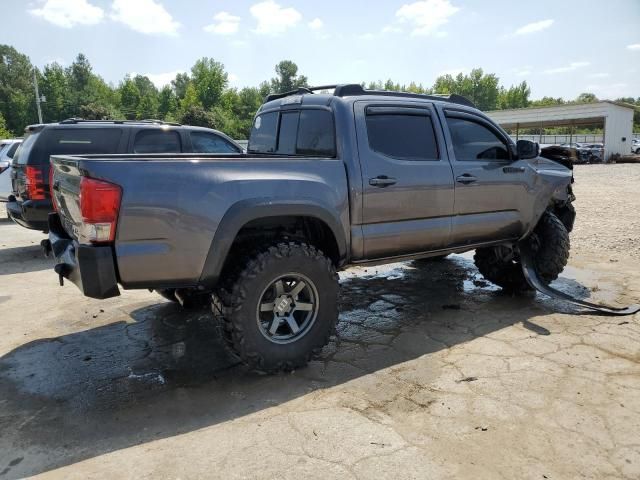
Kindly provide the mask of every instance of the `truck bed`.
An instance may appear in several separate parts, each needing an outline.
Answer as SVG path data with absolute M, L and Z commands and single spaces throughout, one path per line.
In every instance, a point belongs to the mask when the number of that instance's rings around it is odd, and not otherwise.
M 207 258 L 212 252 L 213 239 L 223 239 L 228 233 L 219 228 L 221 224 L 242 223 L 240 218 L 249 206 L 262 208 L 267 216 L 279 216 L 287 213 L 278 204 L 315 205 L 336 215 L 335 222 L 348 235 L 349 229 L 347 180 L 343 163 L 338 159 L 286 156 L 181 154 L 177 155 L 134 155 L 52 156 L 52 189 L 61 225 L 72 240 L 78 244 L 78 229 L 82 222 L 79 207 L 79 184 L 82 176 L 110 182 L 121 187 L 122 195 L 113 248 L 117 281 L 125 288 L 169 288 L 195 286 L 201 282 Z M 206 275 L 216 275 L 209 271 Z

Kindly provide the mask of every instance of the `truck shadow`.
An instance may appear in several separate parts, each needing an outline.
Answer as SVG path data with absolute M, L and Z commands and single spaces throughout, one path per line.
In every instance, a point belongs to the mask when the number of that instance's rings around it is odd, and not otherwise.
M 39 271 L 53 268 L 53 260 L 44 257 L 39 244 L 33 244 L 25 246 L 5 248 L 0 246 L 0 276 L 12 274 Z
M 310 367 L 290 374 L 268 376 L 251 373 L 225 352 L 207 310 L 184 311 L 172 303 L 153 304 L 130 312 L 131 319 L 63 336 L 29 342 L 0 357 L 0 478 L 18 478 L 34 475 L 117 450 L 201 429 L 293 400 L 312 391 L 328 388 L 403 362 L 425 356 L 521 322 L 534 335 L 549 335 L 549 331 L 531 321 L 531 317 L 545 314 L 549 305 L 532 298 L 511 298 L 483 280 L 465 258 L 457 257 L 451 260 L 418 266 L 410 263 L 347 272 L 342 278 L 341 313 L 336 335 Z M 562 288 L 581 290 L 580 284 L 570 282 Z

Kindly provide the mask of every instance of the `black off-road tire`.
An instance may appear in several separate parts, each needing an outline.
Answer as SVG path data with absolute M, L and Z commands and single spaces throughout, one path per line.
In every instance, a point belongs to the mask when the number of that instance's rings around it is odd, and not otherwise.
M 261 372 L 274 373 L 293 370 L 305 366 L 313 356 L 317 355 L 328 342 L 335 329 L 338 316 L 338 296 L 339 290 L 338 277 L 332 262 L 319 250 L 312 246 L 302 242 L 280 242 L 248 256 L 242 263 L 243 267 L 225 282 L 225 286 L 219 289 L 212 297 L 212 308 L 214 316 L 219 323 L 221 335 L 231 353 L 238 357 L 253 370 Z M 256 311 L 260 302 L 262 293 L 276 277 L 290 273 L 302 274 L 313 283 L 318 295 L 318 309 L 313 323 L 306 333 L 290 343 L 282 344 L 273 343 L 264 336 L 260 329 Z
M 567 263 L 570 251 L 569 233 L 561 221 L 552 213 L 546 212 L 541 218 L 533 233 L 526 241 L 531 242 L 531 246 L 534 252 L 534 267 L 538 275 L 545 283 L 549 283 L 556 279 L 563 270 Z M 486 279 L 512 293 L 520 293 L 532 290 L 525 278 L 520 262 L 517 258 L 506 260 L 503 249 L 508 247 L 490 247 L 477 249 L 474 256 L 475 263 L 479 271 Z

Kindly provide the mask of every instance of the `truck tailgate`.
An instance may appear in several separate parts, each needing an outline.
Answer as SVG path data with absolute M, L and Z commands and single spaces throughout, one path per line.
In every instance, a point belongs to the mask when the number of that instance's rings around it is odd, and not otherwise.
M 71 159 L 55 159 L 52 163 L 51 176 L 50 180 L 51 184 L 51 192 L 54 209 L 58 212 L 62 226 L 71 237 L 76 240 L 78 239 L 78 229 L 81 224 L 82 218 L 80 208 L 80 186 L 81 174 L 78 168 L 78 161 Z

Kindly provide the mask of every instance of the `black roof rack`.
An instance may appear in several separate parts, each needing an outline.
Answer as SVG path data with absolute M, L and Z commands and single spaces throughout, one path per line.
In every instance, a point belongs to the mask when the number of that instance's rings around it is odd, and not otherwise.
M 167 122 L 162 120 L 154 119 L 132 120 L 93 120 L 74 117 L 59 121 L 60 124 L 67 124 L 90 123 L 101 123 L 124 124 L 157 124 L 162 125 L 181 126 L 180 123 L 171 122 Z
M 464 96 L 453 94 L 448 95 L 434 94 L 419 94 L 415 93 L 381 90 L 369 90 L 365 89 L 359 84 L 339 84 L 335 85 L 329 85 L 310 87 L 299 87 L 298 89 L 278 94 L 271 94 L 266 97 L 266 102 L 294 95 L 313 94 L 313 91 L 334 89 L 333 95 L 339 97 L 366 95 L 389 96 L 415 98 L 435 100 L 458 104 L 476 108 L 475 104 Z

